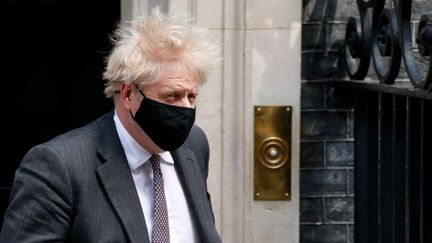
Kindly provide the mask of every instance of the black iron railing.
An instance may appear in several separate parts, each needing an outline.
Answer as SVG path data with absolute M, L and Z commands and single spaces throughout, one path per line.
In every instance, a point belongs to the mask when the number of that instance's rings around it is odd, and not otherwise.
M 338 82 L 356 89 L 355 118 L 355 243 L 432 243 L 432 93 L 432 62 L 430 57 L 432 48 L 432 0 L 419 1 L 404 0 L 394 1 L 376 0 L 362 1 L 358 0 L 359 18 L 351 17 L 347 23 L 345 57 L 348 74 L 353 81 Z M 362 81 L 368 74 L 371 61 L 379 81 Z M 399 81 L 402 72 L 406 75 L 405 82 Z M 415 4 L 424 4 L 421 8 L 412 9 Z
M 410 81 L 415 88 L 428 89 L 431 87 L 432 79 L 432 64 L 431 60 L 432 36 L 432 1 L 392 0 L 394 1 L 376 0 L 357 0 L 360 16 L 358 17 L 351 17 L 347 25 L 345 42 L 346 46 L 345 57 L 348 73 L 351 79 L 357 80 L 361 80 L 365 78 L 368 72 L 370 61 L 373 60 L 375 71 L 381 83 L 393 84 L 398 76 L 401 65 L 401 60 L 404 59 L 405 68 Z M 425 11 L 419 19 L 414 19 L 419 15 L 412 10 L 413 3 L 424 4 L 420 11 Z M 413 23 L 417 23 L 417 28 L 413 29 Z

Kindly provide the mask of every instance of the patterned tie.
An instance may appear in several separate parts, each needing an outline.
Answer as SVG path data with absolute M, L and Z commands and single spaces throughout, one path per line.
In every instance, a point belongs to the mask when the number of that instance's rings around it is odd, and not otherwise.
M 154 182 L 154 221 L 152 239 L 152 243 L 170 243 L 169 226 L 168 215 L 166 202 L 164 190 L 164 183 L 159 161 L 160 159 L 160 155 L 152 155 L 150 159 L 151 165 L 152 163 Z

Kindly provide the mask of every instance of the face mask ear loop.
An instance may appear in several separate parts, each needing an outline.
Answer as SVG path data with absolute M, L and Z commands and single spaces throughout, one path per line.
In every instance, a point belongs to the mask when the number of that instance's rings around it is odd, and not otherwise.
M 140 90 L 137 84 L 135 84 L 135 86 L 136 88 L 143 97 L 146 98 L 146 97 L 142 91 Z
M 146 98 L 146 96 L 144 94 L 139 88 L 137 84 L 135 84 L 135 87 L 144 98 L 145 100 Z M 135 117 L 132 113 L 130 109 L 129 112 L 132 118 L 135 120 Z
M 130 109 L 129 112 L 134 121 L 135 121 L 135 117 L 132 113 Z

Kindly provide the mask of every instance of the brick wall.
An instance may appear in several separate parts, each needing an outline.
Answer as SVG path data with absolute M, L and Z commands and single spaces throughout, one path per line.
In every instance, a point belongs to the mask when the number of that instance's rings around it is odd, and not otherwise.
M 350 91 L 335 87 L 327 82 L 322 81 L 318 82 L 302 82 L 301 146 L 300 187 L 301 194 L 300 207 L 300 238 L 302 243 L 316 242 L 341 243 L 353 242 L 354 193 L 353 188 L 353 122 L 352 96 Z
M 346 22 L 349 17 L 358 15 L 357 2 L 353 0 L 340 1 L 334 0 L 303 0 L 302 50 L 301 137 L 300 186 L 301 195 L 300 206 L 300 243 L 353 243 L 354 200 L 353 177 L 353 94 L 350 90 L 332 85 L 329 80 L 346 77 L 340 54 L 340 49 L 344 41 L 345 29 Z

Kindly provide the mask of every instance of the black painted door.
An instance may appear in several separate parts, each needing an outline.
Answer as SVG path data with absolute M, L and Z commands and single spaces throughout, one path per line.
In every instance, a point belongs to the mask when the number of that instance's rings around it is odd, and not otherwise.
M 0 170 L 0 226 L 8 203 L 9 193 L 15 171 L 25 153 L 31 146 L 49 139 L 65 131 L 85 124 L 113 108 L 110 100 L 105 98 L 103 94 L 104 83 L 102 76 L 104 65 L 104 58 L 109 52 L 111 45 L 109 37 L 120 17 L 120 0 L 1 0 L 0 5 L 0 57 L 0 61 L 1 136 L 2 140 Z

